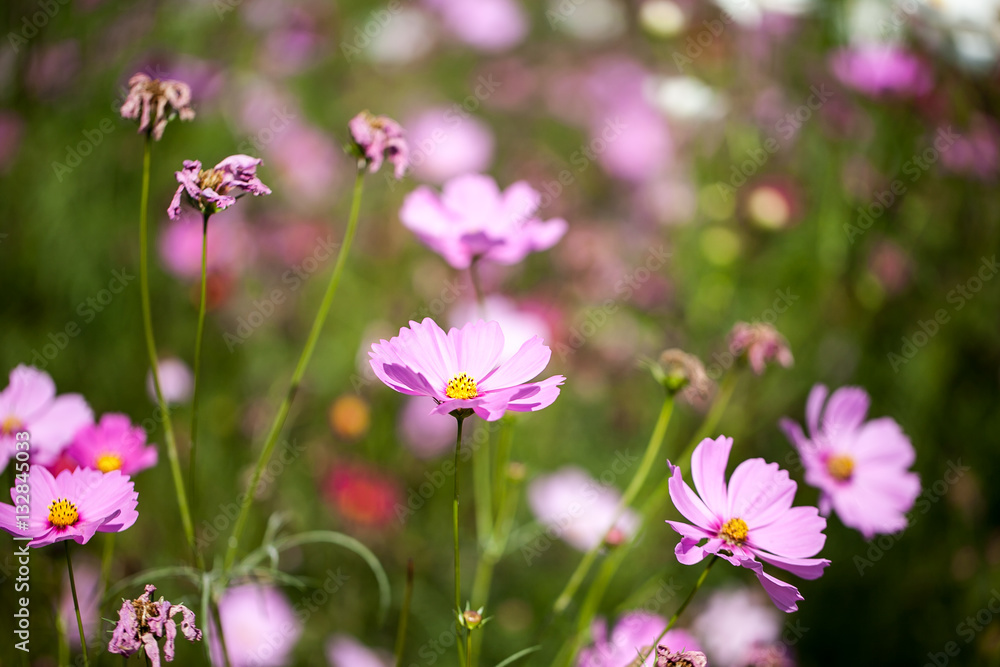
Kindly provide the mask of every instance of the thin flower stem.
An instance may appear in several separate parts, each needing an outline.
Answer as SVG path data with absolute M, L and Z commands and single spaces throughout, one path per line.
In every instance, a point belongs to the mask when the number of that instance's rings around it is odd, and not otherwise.
M 467 629 L 466 634 L 466 644 L 467 664 L 471 667 L 474 665 L 473 659 L 472 644 L 472 631 Z
M 414 581 L 414 563 L 411 557 L 407 563 L 407 569 L 406 582 L 400 615 L 400 619 L 395 648 L 395 667 L 402 667 L 408 620 L 412 596 Z
M 196 512 L 198 497 L 196 468 L 197 454 L 200 387 L 201 355 L 207 304 L 207 259 L 208 245 L 207 236 L 210 213 L 206 211 L 203 216 L 203 227 L 201 269 L 200 301 L 194 355 L 194 372 L 191 421 L 189 467 L 189 485 L 192 496 L 192 505 Z
M 279 408 L 256 465 L 229 543 L 224 562 L 224 571 L 228 572 L 232 568 L 259 481 L 276 445 L 303 376 L 313 353 L 335 295 L 357 228 L 364 177 L 364 171 L 359 169 L 354 185 L 351 209 L 344 240 L 339 250 L 337 260 L 322 302 L 313 323 L 310 333 L 293 374 L 289 388 Z
M 69 540 L 64 540 L 66 560 L 69 578 L 77 621 L 85 667 L 89 666 L 89 660 L 84 627 L 80 610 L 70 553 Z
M 671 630 L 690 603 L 707 578 L 709 571 L 719 558 L 719 555 L 713 555 L 712 559 L 708 563 L 696 582 L 694 587 L 678 609 L 670 619 L 667 625 L 657 638 L 650 648 L 648 653 L 643 656 L 639 664 L 643 664 L 648 657 L 655 652 L 659 643 L 667 633 Z
M 454 567 L 455 613 L 460 616 L 462 612 L 461 605 L 461 578 L 459 532 L 459 517 L 460 487 L 459 483 L 460 473 L 459 465 L 464 421 L 466 417 L 456 413 L 457 425 L 456 443 L 454 455 L 454 492 L 452 508 L 452 515 L 454 546 Z M 456 646 L 461 664 L 467 664 L 467 654 L 463 655 L 462 645 L 460 641 L 456 641 Z M 460 637 L 463 628 L 460 622 L 456 617 L 457 632 Z
M 196 545 L 193 525 L 184 482 L 178 458 L 177 447 L 168 405 L 163 396 L 159 375 L 158 361 L 152 323 L 148 274 L 148 207 L 152 138 L 147 134 L 144 146 L 143 167 L 140 213 L 140 284 L 145 338 L 155 392 L 160 411 L 163 417 L 164 437 L 185 537 L 199 567 L 204 570 L 204 561 Z
M 659 457 L 659 454 L 672 413 L 674 401 L 672 396 L 668 394 L 664 401 L 657 421 L 639 468 L 624 493 L 615 515 L 618 518 L 633 501 L 646 480 L 653 465 Z M 604 546 L 605 540 L 617 522 L 617 518 L 608 529 L 603 539 L 586 553 L 571 576 L 566 586 L 553 605 L 553 612 L 558 615 L 566 609 L 594 563 L 599 552 Z

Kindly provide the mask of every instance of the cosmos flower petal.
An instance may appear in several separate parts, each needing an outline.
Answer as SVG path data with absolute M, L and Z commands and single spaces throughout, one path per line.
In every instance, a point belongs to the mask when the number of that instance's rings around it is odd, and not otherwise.
M 762 527 L 753 526 L 750 533 L 750 543 L 755 548 L 792 557 L 801 558 L 813 556 L 821 550 L 827 538 L 822 531 L 826 528 L 826 520 L 819 515 L 817 508 L 809 506 L 789 508 L 780 519 Z
M 715 515 L 698 496 L 694 494 L 683 479 L 679 466 L 671 466 L 672 473 L 668 483 L 668 488 L 670 497 L 675 506 L 688 521 L 706 530 L 713 530 L 713 526 L 717 528 L 718 521 Z
M 507 408 L 512 411 L 523 412 L 536 411 L 547 407 L 553 403 L 560 394 L 560 385 L 567 379 L 561 375 L 556 375 L 539 382 L 521 385 L 518 389 L 510 398 Z
M 53 400 L 56 394 L 55 383 L 49 375 L 33 367 L 27 366 L 22 364 L 14 368 L 9 374 L 9 385 L 0 395 L 0 418 L 5 418 L 8 414 L 23 417 L 32 416 Z
M 870 401 L 867 393 L 859 387 L 840 387 L 830 396 L 823 413 L 823 430 L 829 437 L 835 437 L 840 434 L 854 431 L 861 425 L 867 413 Z
M 727 491 L 725 479 L 725 474 L 733 442 L 732 438 L 721 436 L 714 440 L 707 438 L 701 442 L 692 455 L 691 464 L 692 477 L 697 491 L 707 506 L 717 512 L 723 512 L 727 506 Z
M 777 463 L 766 463 L 761 457 L 744 461 L 734 470 L 728 485 L 729 501 L 727 514 L 732 517 L 741 517 L 751 525 L 766 525 L 791 507 L 797 486 L 789 477 L 787 471 L 780 470 Z
M 480 382 L 481 387 L 487 391 L 493 388 L 505 387 L 529 381 L 543 371 L 551 358 L 551 351 L 537 335 L 525 342 L 511 358 L 504 362 Z
M 828 394 L 828 390 L 826 386 L 821 384 L 816 384 L 811 390 L 807 400 L 806 408 L 807 424 L 810 436 L 815 437 L 820 432 L 819 427 L 820 417 L 824 403 Z
M 799 592 L 797 588 L 764 572 L 762 564 L 753 560 L 745 560 L 740 564 L 744 567 L 752 570 L 762 585 L 765 591 L 777 607 L 782 611 L 788 613 L 798 610 L 797 602 L 804 599 Z
M 794 558 L 774 555 L 769 553 L 757 552 L 757 558 L 787 571 L 803 579 L 812 580 L 819 578 L 830 563 L 828 559 L 802 558 Z
M 462 329 L 453 329 L 447 334 L 457 357 L 456 365 L 479 383 L 497 365 L 504 347 L 504 337 L 499 325 L 496 321 L 487 322 L 480 320 L 466 324 Z
M 900 468 L 909 468 L 915 461 L 915 451 L 909 439 L 896 421 L 890 418 L 879 418 L 867 422 L 859 428 L 856 437 L 851 441 L 849 451 L 859 469 L 871 465 L 882 465 Z

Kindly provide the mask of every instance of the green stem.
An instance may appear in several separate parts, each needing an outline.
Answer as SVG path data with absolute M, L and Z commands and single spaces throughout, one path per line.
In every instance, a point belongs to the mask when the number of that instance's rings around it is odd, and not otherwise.
M 615 515 L 618 518 L 632 502 L 645 482 L 652 467 L 659 457 L 659 454 L 672 413 L 674 401 L 672 396 L 668 394 L 664 401 L 640 467 L 624 493 Z M 604 545 L 607 536 L 617 523 L 617 518 L 608 529 L 603 539 L 586 553 L 571 576 L 566 586 L 553 605 L 553 612 L 558 615 L 565 610 L 585 578 Z
M 706 579 L 709 571 L 719 558 L 719 555 L 713 555 L 712 559 L 708 563 L 696 582 L 694 587 L 678 609 L 670 619 L 667 625 L 657 638 L 650 648 L 648 653 L 643 656 L 640 664 L 644 663 L 646 658 L 654 653 L 659 643 L 663 638 L 673 627 L 681 615 L 686 609 Z
M 163 416 L 164 432 L 168 456 L 185 537 L 199 567 L 204 569 L 204 563 L 195 541 L 193 525 L 177 451 L 177 446 L 168 405 L 163 396 L 159 376 L 158 361 L 152 323 L 148 274 L 148 206 L 152 139 L 147 134 L 144 147 L 140 218 L 140 281 L 145 340 L 151 368 L 155 392 L 160 411 Z
M 400 622 L 397 634 L 395 649 L 395 667 L 402 667 L 406 636 L 407 627 L 412 595 L 414 580 L 414 563 L 412 558 L 408 559 L 406 581 L 402 606 L 400 614 Z
M 343 243 L 339 251 L 334 270 L 304 348 L 294 371 L 288 391 L 278 410 L 255 468 L 229 543 L 224 563 L 225 572 L 232 568 L 259 481 L 277 443 L 303 376 L 313 353 L 332 303 L 357 229 L 364 175 L 364 171 L 358 170 L 355 182 L 350 215 Z
M 459 530 L 459 508 L 460 488 L 459 484 L 460 472 L 459 467 L 463 428 L 463 424 L 466 417 L 456 413 L 457 425 L 457 433 L 454 457 L 454 492 L 452 508 L 452 516 L 454 547 L 454 590 L 456 617 L 456 646 L 459 656 L 460 664 L 464 665 L 468 664 L 466 658 L 468 654 L 463 654 L 462 643 L 460 639 L 463 627 L 457 616 L 462 614 L 461 601 L 461 580 Z
M 195 344 L 194 363 L 194 371 L 190 440 L 189 473 L 189 485 L 192 495 L 192 504 L 196 509 L 198 500 L 196 467 L 197 455 L 199 404 L 200 393 L 201 355 L 207 304 L 207 235 L 210 213 L 206 211 L 203 215 L 203 228 L 201 270 L 200 303 Z
M 81 615 L 70 554 L 69 540 L 64 540 L 66 560 L 69 578 L 77 621 L 85 667 L 89 666 L 89 661 L 84 626 Z

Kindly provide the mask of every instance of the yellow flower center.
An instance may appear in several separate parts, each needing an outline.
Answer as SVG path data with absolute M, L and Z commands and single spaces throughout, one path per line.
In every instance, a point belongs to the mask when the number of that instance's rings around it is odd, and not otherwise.
M 462 373 L 449 381 L 446 390 L 447 397 L 453 399 L 470 399 L 478 396 L 478 390 L 475 380 L 466 373 Z
M 222 170 L 208 169 L 199 171 L 199 183 L 202 189 L 206 189 L 210 188 L 218 194 L 225 194 L 220 189 L 223 183 L 225 174 Z
M 748 534 L 748 527 L 745 521 L 740 518 L 732 518 L 725 523 L 720 531 L 719 535 L 729 546 L 737 546 L 741 545 L 746 541 Z
M 847 455 L 840 454 L 831 457 L 827 462 L 827 468 L 830 475 L 835 479 L 839 481 L 846 481 L 852 478 L 854 463 L 853 459 Z
M 79 515 L 76 505 L 67 499 L 59 499 L 52 501 L 49 505 L 49 511 L 48 520 L 53 526 L 60 527 L 70 526 L 77 522 Z
M 98 456 L 96 463 L 97 463 L 97 468 L 103 473 L 108 473 L 115 470 L 119 470 L 122 466 L 122 460 L 120 456 L 115 454 L 108 453 Z
M 22 429 L 23 424 L 16 416 L 7 416 L 0 424 L 0 435 L 11 435 Z

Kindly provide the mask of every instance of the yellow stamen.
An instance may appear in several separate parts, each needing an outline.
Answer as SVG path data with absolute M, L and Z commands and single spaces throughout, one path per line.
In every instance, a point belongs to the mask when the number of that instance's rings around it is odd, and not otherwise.
M 11 435 L 19 431 L 23 428 L 23 424 L 16 416 L 7 416 L 0 424 L 0 435 Z
M 60 499 L 52 501 L 49 505 L 49 511 L 48 520 L 53 526 L 60 527 L 66 527 L 75 524 L 79 518 L 79 514 L 76 505 L 67 499 Z
M 104 473 L 107 473 L 112 471 L 121 469 L 122 465 L 122 461 L 121 457 L 115 454 L 108 453 L 98 456 L 96 463 L 99 470 Z
M 741 545 L 746 541 L 748 534 L 748 527 L 745 521 L 740 518 L 732 518 L 725 523 L 720 531 L 719 535 L 729 546 L 737 546 Z
M 827 466 L 829 474 L 835 479 L 839 481 L 847 481 L 853 476 L 854 461 L 849 455 L 838 454 L 828 459 Z
M 199 183 L 202 189 L 206 189 L 210 188 L 218 194 L 225 194 L 220 189 L 222 185 L 225 175 L 223 171 L 212 169 L 199 171 Z
M 457 399 L 470 399 L 478 396 L 478 390 L 475 380 L 466 373 L 462 373 L 449 381 L 446 390 L 446 394 L 448 398 Z

